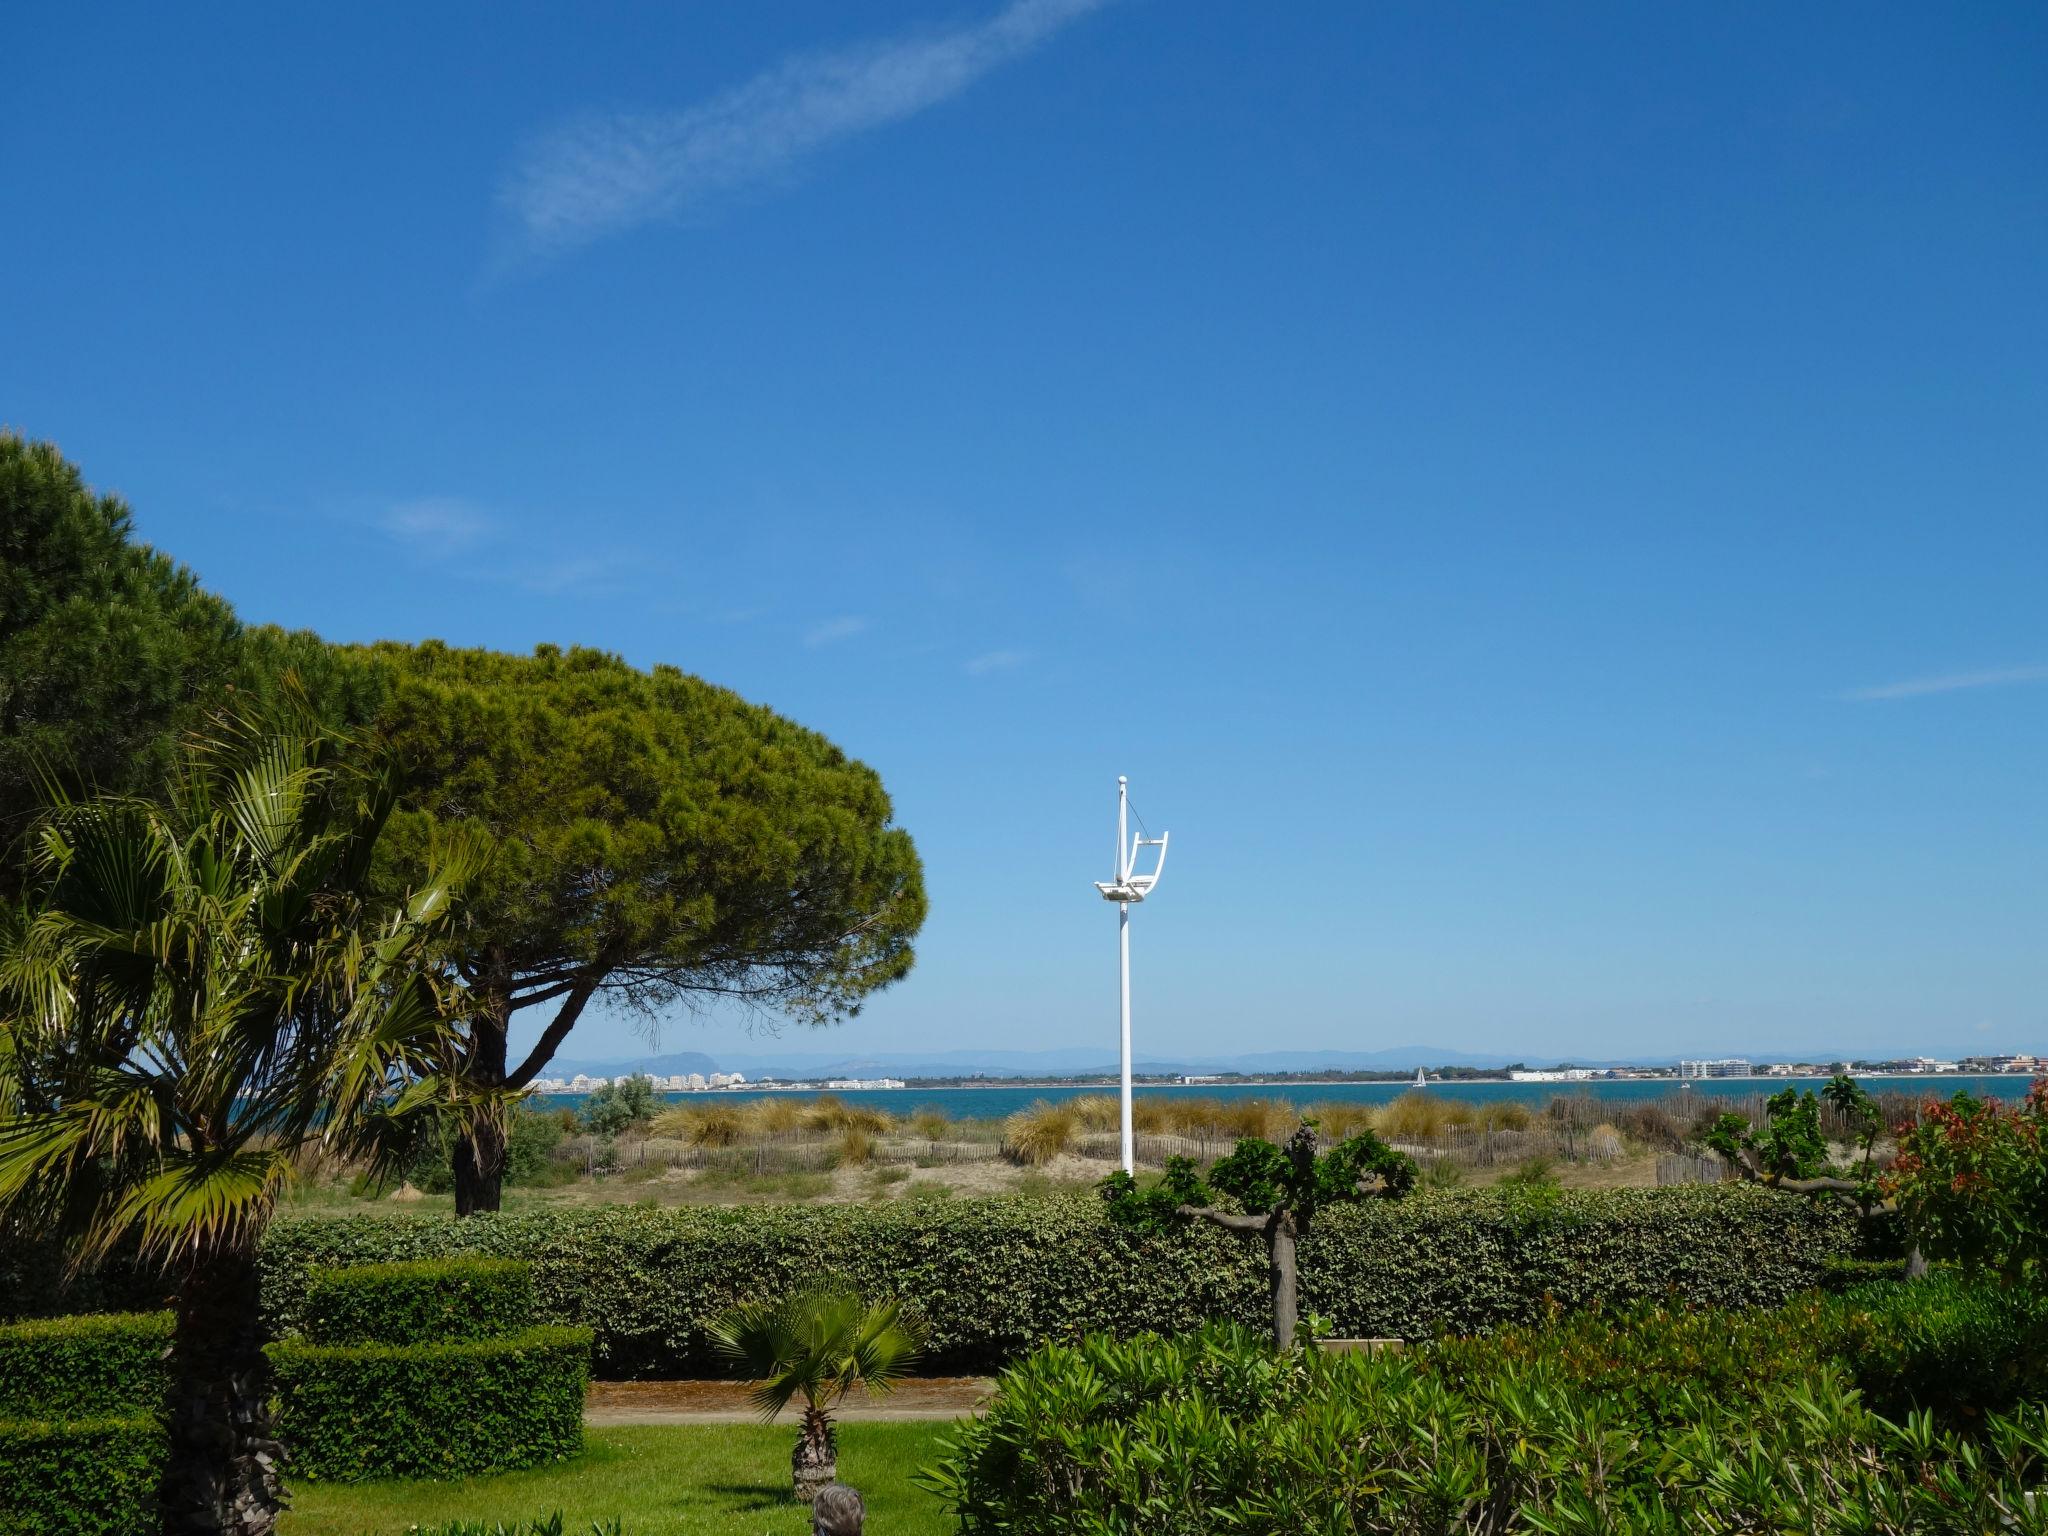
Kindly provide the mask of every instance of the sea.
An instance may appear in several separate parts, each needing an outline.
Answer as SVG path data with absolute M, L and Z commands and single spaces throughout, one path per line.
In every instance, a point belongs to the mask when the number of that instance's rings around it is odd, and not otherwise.
M 1529 1082 L 1490 1080 L 1432 1083 L 1423 1091 L 1443 1099 L 1476 1103 L 1515 1101 L 1539 1107 L 1558 1097 L 1583 1095 L 1619 1106 L 1689 1094 L 1699 1099 L 1741 1099 L 1772 1094 L 1787 1086 L 1818 1089 L 1825 1078 L 1756 1077 L 1706 1080 L 1647 1079 Z M 839 1099 L 902 1114 L 930 1106 L 955 1119 L 996 1119 L 1041 1101 L 1056 1102 L 1084 1095 L 1116 1094 L 1115 1084 L 1035 1086 L 999 1083 L 971 1087 L 829 1090 Z M 1133 1092 L 1141 1096 L 1278 1099 L 1298 1105 L 1335 1102 L 1383 1103 L 1417 1089 L 1409 1082 L 1259 1083 L 1136 1085 Z M 1964 1089 L 1976 1096 L 2018 1100 L 2026 1095 L 2029 1079 L 2021 1074 L 1862 1075 L 1858 1080 L 1870 1093 L 1906 1094 L 1924 1100 L 1945 1100 Z M 767 1097 L 817 1098 L 828 1089 L 736 1089 L 658 1094 L 660 1100 L 678 1103 L 736 1102 Z M 533 1101 L 542 1107 L 577 1106 L 582 1095 L 548 1094 Z

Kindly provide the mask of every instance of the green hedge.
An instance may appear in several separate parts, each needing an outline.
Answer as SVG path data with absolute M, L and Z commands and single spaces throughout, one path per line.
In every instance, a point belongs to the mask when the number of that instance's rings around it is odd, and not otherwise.
M 158 1529 L 159 1486 L 168 1451 L 163 1423 L 153 1417 L 102 1417 L 61 1422 L 0 1420 L 0 1536 L 135 1536 Z
M 582 1411 L 589 1373 L 591 1335 L 584 1329 L 539 1326 L 504 1338 L 435 1345 L 318 1345 L 290 1339 L 267 1347 L 276 1380 L 278 1436 L 288 1448 L 290 1471 L 298 1477 L 342 1481 L 389 1477 L 449 1477 L 536 1465 L 576 1455 L 582 1448 Z
M 169 1382 L 168 1352 L 173 1328 L 173 1316 L 169 1312 L 61 1317 L 0 1326 L 0 1419 L 86 1419 L 152 1413 L 162 1404 Z
M 59 1242 L 33 1239 L 11 1232 L 0 1236 L 0 1321 L 90 1313 L 149 1311 L 170 1305 L 171 1285 L 161 1273 L 138 1264 L 126 1249 L 82 1274 L 71 1270 L 69 1251 Z
M 280 1218 L 263 1246 L 265 1309 L 279 1332 L 300 1324 L 308 1273 L 318 1265 L 469 1255 L 529 1259 L 542 1318 L 592 1328 L 603 1375 L 703 1375 L 721 1370 L 704 1324 L 738 1299 L 784 1294 L 831 1275 L 872 1296 L 898 1294 L 915 1300 L 931 1324 L 930 1364 L 987 1367 L 1084 1331 L 1181 1333 L 1212 1317 L 1259 1324 L 1268 1313 L 1263 1253 L 1256 1243 L 1199 1223 L 1169 1237 L 1145 1237 L 1108 1224 L 1093 1194 L 872 1205 L 665 1209 L 617 1206 L 452 1218 L 377 1216 Z M 1818 1283 L 1828 1262 L 1857 1252 L 1857 1219 L 1842 1205 L 1746 1187 L 1698 1187 L 1565 1193 L 1534 1199 L 1487 1191 L 1454 1191 L 1325 1211 L 1301 1246 L 1302 1310 L 1330 1317 L 1338 1334 L 1424 1338 L 1533 1319 L 1551 1297 L 1572 1306 L 1671 1296 L 1696 1305 L 1773 1304 Z
M 316 1344 L 441 1343 L 501 1336 L 524 1330 L 535 1323 L 535 1301 L 530 1266 L 519 1260 L 466 1258 L 419 1260 L 315 1269 L 309 1279 L 299 1325 L 308 1341 Z

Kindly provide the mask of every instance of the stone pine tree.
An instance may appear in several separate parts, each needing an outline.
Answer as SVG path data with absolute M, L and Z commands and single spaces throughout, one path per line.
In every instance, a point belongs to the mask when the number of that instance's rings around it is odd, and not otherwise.
M 642 671 L 598 650 L 539 648 L 531 657 L 429 644 L 345 650 L 349 712 L 372 716 L 374 737 L 403 766 L 403 808 L 387 833 L 380 860 L 391 889 L 404 889 L 437 839 L 456 825 L 480 827 L 496 841 L 496 857 L 468 892 L 449 961 L 473 997 L 461 1068 L 467 1103 L 454 1150 L 457 1208 L 461 1214 L 498 1209 L 505 1158 L 505 1104 L 538 1077 L 589 1006 L 603 998 L 643 1011 L 724 1002 L 759 1008 L 775 1018 L 822 1024 L 857 1011 L 866 996 L 907 974 L 926 907 L 920 862 L 876 774 L 817 733 L 670 666 Z M 537 1040 L 516 1058 L 508 1047 L 516 1019 L 537 1016 Z
M 193 573 L 133 538 L 129 508 L 113 496 L 95 495 L 54 446 L 0 431 L 0 900 L 19 894 L 25 871 L 22 836 L 51 786 L 69 793 L 157 788 L 177 732 L 218 708 L 236 665 L 239 628 L 228 605 L 202 589 Z
M 1399 1199 L 1412 1189 L 1418 1172 L 1412 1159 L 1388 1146 L 1370 1132 L 1362 1132 L 1321 1153 L 1315 1120 L 1306 1118 L 1283 1146 L 1260 1138 L 1241 1138 L 1232 1153 L 1212 1166 L 1205 1182 L 1191 1158 L 1171 1157 L 1160 1182 L 1143 1188 L 1120 1169 L 1101 1185 L 1113 1220 L 1135 1228 L 1156 1230 L 1199 1219 L 1233 1232 L 1259 1235 L 1267 1252 L 1273 1338 L 1277 1349 L 1291 1348 L 1296 1338 L 1299 1309 L 1297 1246 L 1320 1207 L 1369 1199 Z

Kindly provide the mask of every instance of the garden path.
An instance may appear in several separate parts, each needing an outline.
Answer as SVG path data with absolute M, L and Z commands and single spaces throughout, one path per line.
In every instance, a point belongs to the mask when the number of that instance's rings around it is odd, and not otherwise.
M 747 1401 L 748 1384 L 726 1380 L 680 1380 L 674 1381 L 592 1382 L 586 1401 L 585 1423 L 596 1426 L 758 1422 L 759 1414 Z M 903 1380 L 888 1395 L 850 1397 L 833 1410 L 836 1420 L 884 1422 L 952 1420 L 978 1411 L 994 1393 L 994 1380 L 984 1377 L 932 1377 Z M 793 1419 L 797 1410 L 785 1410 L 783 1419 Z

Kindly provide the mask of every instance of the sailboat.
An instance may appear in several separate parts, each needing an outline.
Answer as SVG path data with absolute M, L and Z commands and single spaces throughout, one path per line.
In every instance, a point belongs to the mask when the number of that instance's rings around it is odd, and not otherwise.
M 1414 1087 L 1418 1089 L 1426 1088 L 1428 1085 L 1424 1069 L 1418 1066 Z

